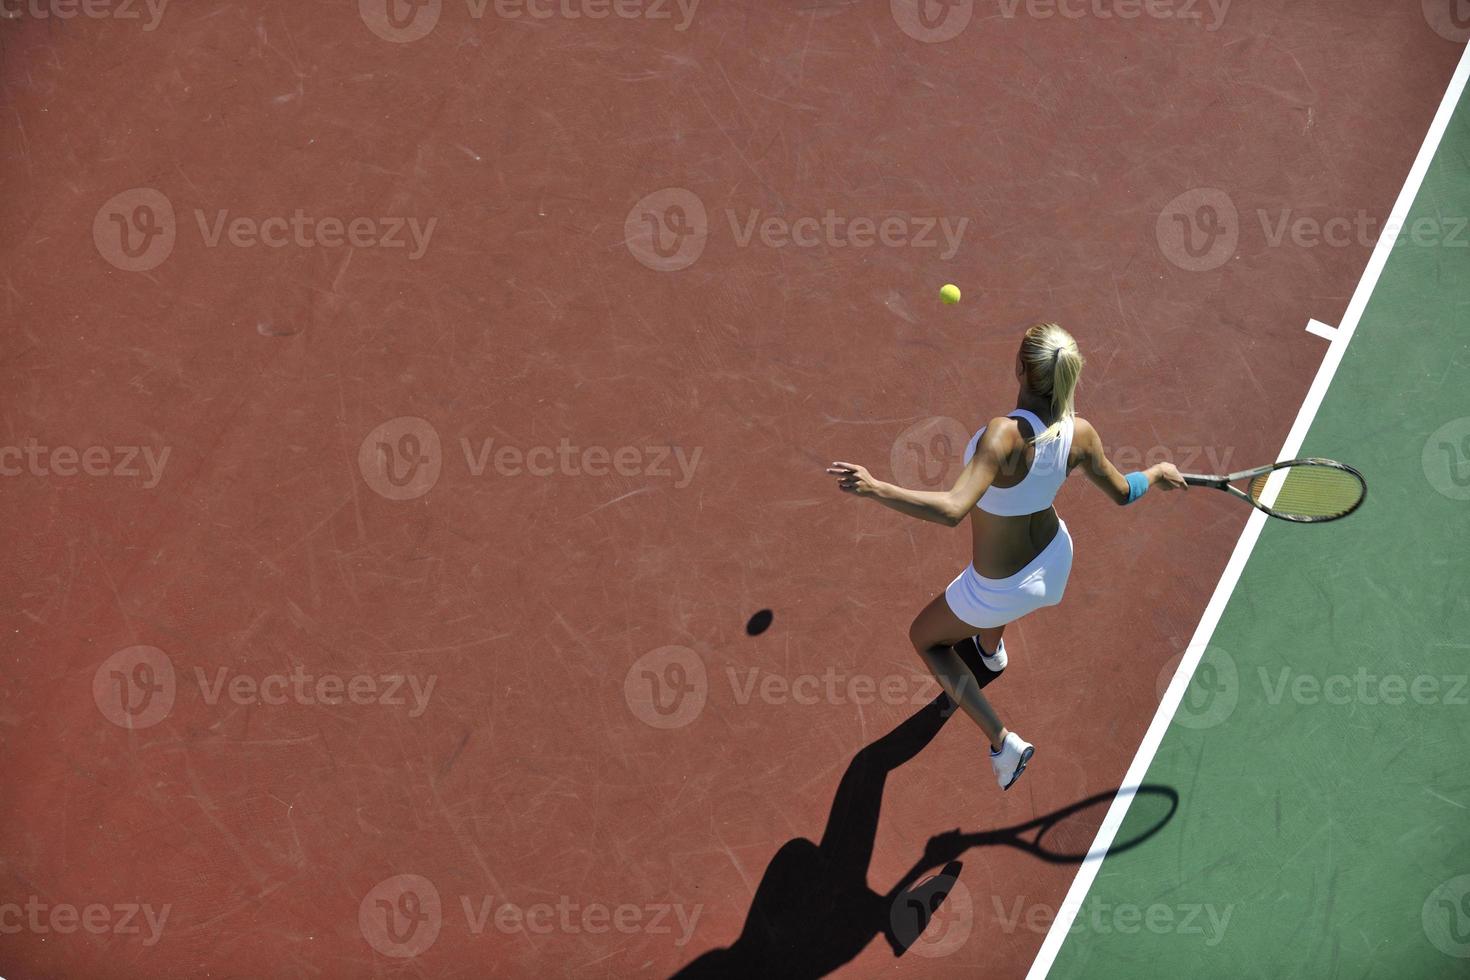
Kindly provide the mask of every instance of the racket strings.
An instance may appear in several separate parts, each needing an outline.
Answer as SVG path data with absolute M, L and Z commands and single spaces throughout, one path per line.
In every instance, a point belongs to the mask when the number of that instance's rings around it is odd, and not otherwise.
M 1366 489 L 1359 477 L 1349 471 L 1328 466 L 1303 465 L 1287 468 L 1285 479 L 1275 499 L 1268 505 L 1272 511 L 1307 518 L 1322 518 L 1338 516 L 1353 510 L 1364 496 Z M 1250 481 L 1249 494 L 1253 500 L 1264 504 L 1263 495 L 1272 474 L 1265 474 Z

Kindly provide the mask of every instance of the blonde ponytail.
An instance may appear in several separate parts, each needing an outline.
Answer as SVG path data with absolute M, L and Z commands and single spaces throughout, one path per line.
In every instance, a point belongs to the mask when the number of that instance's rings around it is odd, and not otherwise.
M 1021 356 L 1027 387 L 1036 394 L 1050 399 L 1053 421 L 1046 430 L 1036 435 L 1034 442 L 1039 445 L 1060 436 L 1065 421 L 1075 415 L 1075 396 L 1085 362 L 1075 341 L 1069 333 L 1056 323 L 1037 323 L 1026 330 L 1021 347 Z

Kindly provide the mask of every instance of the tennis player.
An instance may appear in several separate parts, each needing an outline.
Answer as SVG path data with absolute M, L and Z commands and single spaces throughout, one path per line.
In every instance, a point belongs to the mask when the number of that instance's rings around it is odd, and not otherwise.
M 907 516 L 953 527 L 971 517 L 974 562 L 918 615 L 909 630 L 912 643 L 950 697 L 980 726 L 990 743 L 990 761 L 1001 789 L 1009 789 L 1024 771 L 1035 748 L 1004 726 L 981 689 L 1005 669 L 1008 657 L 1003 642 L 1004 627 L 1037 609 L 1060 603 L 1072 564 L 1074 542 L 1051 503 L 1071 469 L 1082 463 L 1091 482 L 1121 506 L 1135 502 L 1154 484 L 1170 490 L 1186 486 L 1176 467 L 1166 462 L 1123 476 L 1106 457 L 1098 432 L 1073 410 L 1084 361 L 1074 338 L 1056 323 L 1040 323 L 1025 330 L 1014 366 L 1020 384 L 1015 411 L 993 419 L 968 442 L 962 475 L 948 492 L 915 491 L 878 481 L 861 465 L 835 461 L 828 469 L 843 491 L 872 499 Z M 979 657 L 964 658 L 966 644 L 973 644 Z

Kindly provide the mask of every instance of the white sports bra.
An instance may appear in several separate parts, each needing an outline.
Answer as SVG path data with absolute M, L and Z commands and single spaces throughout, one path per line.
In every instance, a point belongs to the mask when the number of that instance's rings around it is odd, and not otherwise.
M 1034 459 L 1028 473 L 1018 485 L 1006 488 L 991 485 L 976 504 L 979 509 L 996 516 L 1024 516 L 1042 511 L 1051 506 L 1068 473 L 1067 465 L 1074 434 L 1074 418 L 1068 417 L 1063 422 L 1059 437 L 1036 446 Z M 1022 416 L 1031 424 L 1033 434 L 1040 434 L 1047 427 L 1035 413 L 1017 408 L 1007 417 Z M 971 461 L 986 427 L 982 427 L 970 440 L 964 456 L 966 465 Z

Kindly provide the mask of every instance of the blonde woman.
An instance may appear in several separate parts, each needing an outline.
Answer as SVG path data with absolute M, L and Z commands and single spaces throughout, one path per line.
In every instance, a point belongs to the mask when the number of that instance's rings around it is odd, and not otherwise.
M 971 439 L 965 454 L 965 468 L 948 492 L 915 491 L 878 481 L 861 465 L 836 461 L 828 469 L 843 491 L 871 499 L 908 516 L 952 527 L 971 517 L 974 561 L 915 618 L 909 639 L 950 697 L 979 725 L 990 743 L 990 762 L 1002 790 L 1011 788 L 1033 756 L 1034 747 L 1003 725 L 981 689 L 1005 669 L 1004 626 L 1035 610 L 1060 603 L 1073 560 L 1072 538 L 1051 504 L 1070 470 L 1080 463 L 1091 482 L 1119 505 L 1135 502 L 1155 483 L 1166 489 L 1183 489 L 1184 482 L 1174 465 L 1162 462 L 1145 471 L 1122 475 L 1106 457 L 1098 432 L 1073 410 L 1084 361 L 1074 338 L 1056 323 L 1040 323 L 1025 330 L 1014 366 L 1020 385 L 1014 412 L 994 418 Z M 966 660 L 963 647 L 972 643 L 980 656 Z

